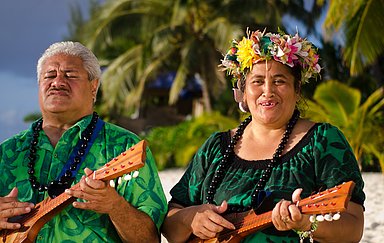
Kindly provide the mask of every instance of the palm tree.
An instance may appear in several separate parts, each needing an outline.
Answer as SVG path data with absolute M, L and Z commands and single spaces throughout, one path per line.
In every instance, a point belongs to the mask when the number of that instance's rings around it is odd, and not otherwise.
M 80 39 L 84 42 L 102 58 L 102 64 L 107 67 L 103 75 L 104 83 L 102 87 L 104 110 L 120 112 L 131 108 L 130 113 L 139 106 L 146 82 L 154 79 L 161 72 L 176 71 L 176 77 L 170 90 L 169 103 L 173 104 L 177 101 L 179 93 L 191 76 L 198 76 L 201 81 L 205 111 L 212 111 L 212 99 L 219 96 L 223 89 L 225 80 L 223 73 L 219 72 L 217 67 L 220 59 L 233 38 L 243 34 L 245 27 L 255 28 L 266 27 L 273 29 L 280 25 L 282 16 L 290 5 L 291 1 L 233 0 L 210 0 L 206 1 L 192 0 L 117 0 L 105 2 L 93 15 L 91 19 L 82 29 Z
M 380 88 L 373 92 L 361 105 L 361 92 L 354 88 L 348 87 L 347 85 L 334 80 L 330 80 L 323 83 L 318 86 L 313 97 L 313 101 L 308 100 L 308 109 L 306 112 L 306 116 L 311 118 L 311 120 L 325 122 L 329 122 L 338 127 L 342 130 L 350 144 L 359 162 L 360 168 L 363 167 L 363 156 L 372 156 L 377 158 L 380 164 L 383 174 L 384 172 L 384 153 L 382 149 L 384 142 L 384 136 L 383 125 L 384 115 L 383 111 L 384 103 L 384 95 L 383 97 L 384 88 Z
M 384 4 L 384 0 L 370 0 L 352 1 L 334 0 L 330 2 L 329 9 L 324 23 L 325 33 L 337 33 L 341 31 L 345 36 L 344 51 L 343 58 L 350 68 L 351 75 L 356 75 L 362 73 L 365 67 L 376 63 L 379 57 L 383 55 L 384 49 L 384 38 L 382 38 L 381 30 L 384 28 L 384 17 L 383 19 Z

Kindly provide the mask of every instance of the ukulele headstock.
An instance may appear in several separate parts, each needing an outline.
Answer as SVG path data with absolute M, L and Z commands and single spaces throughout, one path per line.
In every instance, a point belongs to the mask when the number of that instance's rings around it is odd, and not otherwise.
M 339 185 L 321 192 L 317 193 L 298 202 L 297 205 L 300 209 L 303 214 L 322 215 L 336 213 L 341 212 L 346 210 L 348 203 L 355 185 L 354 181 L 348 181 L 350 182 L 345 182 Z M 336 220 L 337 216 L 333 219 Z
M 146 155 L 146 144 L 145 140 L 141 140 L 140 142 L 125 151 L 118 156 L 114 158 L 99 169 L 94 172 L 92 176 L 96 179 L 106 181 L 114 179 L 130 172 L 138 169 L 144 166 Z

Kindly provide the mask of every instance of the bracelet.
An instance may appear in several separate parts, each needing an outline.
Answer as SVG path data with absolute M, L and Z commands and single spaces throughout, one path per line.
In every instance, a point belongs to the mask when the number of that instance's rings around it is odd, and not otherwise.
M 313 237 L 313 233 L 317 230 L 318 226 L 318 220 L 314 217 L 311 216 L 310 220 L 311 222 L 310 230 L 307 231 L 293 230 L 295 232 L 299 235 L 300 241 L 300 243 L 303 243 L 305 238 L 310 238 L 310 242 L 312 243 L 314 242 Z

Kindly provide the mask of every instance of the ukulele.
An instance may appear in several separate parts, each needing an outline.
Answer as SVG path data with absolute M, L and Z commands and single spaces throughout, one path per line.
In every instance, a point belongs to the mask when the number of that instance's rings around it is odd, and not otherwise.
M 53 199 L 48 197 L 39 203 L 32 209 L 30 213 L 10 219 L 13 222 L 17 222 L 21 224 L 21 228 L 14 230 L 5 229 L 0 231 L 1 242 L 7 243 L 16 242 L 33 242 L 41 228 L 57 214 L 67 206 L 77 199 L 65 193 L 63 193 Z M 91 174 L 88 177 L 99 180 L 106 181 L 120 177 L 125 174 L 138 169 L 144 166 L 146 155 L 146 142 L 143 140 L 141 141 L 107 163 L 102 167 Z M 71 189 L 75 190 L 79 188 L 80 184 L 78 183 L 71 187 Z M 133 176 L 135 178 L 138 174 L 136 170 Z
M 318 215 L 319 221 L 325 220 L 329 221 L 336 220 L 340 217 L 339 213 L 346 210 L 353 189 L 355 185 L 354 181 L 350 181 L 323 191 L 301 200 L 296 204 L 300 210 L 302 214 Z M 240 213 L 233 213 L 222 216 L 235 225 L 236 229 L 225 229 L 217 234 L 215 238 L 203 240 L 193 235 L 191 237 L 188 241 L 188 243 L 236 243 L 241 241 L 244 237 L 273 225 L 271 217 L 272 215 L 272 210 L 258 215 L 253 209 L 248 211 Z M 333 215 L 333 217 L 331 213 L 337 213 Z M 325 217 L 322 215 L 326 214 Z

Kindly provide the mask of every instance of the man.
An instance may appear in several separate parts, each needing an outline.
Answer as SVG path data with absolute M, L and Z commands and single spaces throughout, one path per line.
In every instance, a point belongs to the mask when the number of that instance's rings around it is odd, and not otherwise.
M 65 208 L 56 216 L 42 227 L 36 238 L 36 242 L 159 242 L 159 230 L 167 210 L 167 204 L 151 151 L 146 148 L 146 160 L 144 166 L 138 170 L 139 176 L 112 187 L 109 183 L 87 176 L 140 141 L 136 135 L 118 126 L 102 121 L 93 109 L 100 82 L 101 71 L 98 61 L 94 54 L 81 44 L 76 42 L 60 42 L 51 45 L 38 61 L 37 69 L 39 92 L 39 103 L 42 114 L 42 118 L 32 124 L 31 128 L 4 141 L 0 146 L 0 171 L 2 175 L 0 179 L 0 229 L 19 229 L 21 225 L 11 220 L 12 217 L 23 215 L 34 209 L 35 205 L 50 195 L 53 198 L 63 193 L 79 199 Z M 76 183 L 80 185 L 79 189 L 69 188 Z

